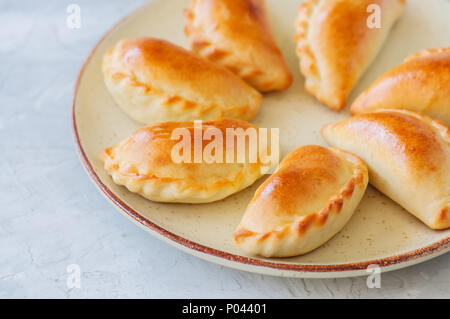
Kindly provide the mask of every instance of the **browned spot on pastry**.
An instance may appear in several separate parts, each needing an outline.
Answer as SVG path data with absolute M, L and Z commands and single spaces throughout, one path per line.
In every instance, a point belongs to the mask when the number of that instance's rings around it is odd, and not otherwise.
M 324 210 L 318 213 L 317 212 L 316 224 L 320 227 L 324 225 L 328 219 L 330 211 L 328 210 Z
M 445 159 L 445 155 L 436 133 L 433 129 L 430 124 L 413 115 L 413 113 L 390 111 L 363 114 L 348 120 L 344 125 L 351 127 L 360 134 L 369 138 L 376 138 L 392 152 L 398 157 L 403 159 L 406 164 L 416 168 L 416 170 L 422 173 L 427 170 L 434 171 L 438 170 Z
M 100 157 L 103 161 L 104 160 L 108 157 L 110 157 L 112 149 L 112 147 L 110 147 L 105 149 L 101 151 L 100 152 Z
M 122 73 L 118 72 L 115 72 L 111 74 L 111 77 L 116 80 L 119 80 L 124 78 L 125 77 L 127 76 Z
M 443 207 L 437 215 L 435 222 L 435 224 L 438 226 L 435 228 L 440 229 L 445 229 L 449 227 L 450 225 L 450 206 L 446 205 L 448 206 Z
M 275 201 L 281 210 L 286 212 L 291 211 L 295 211 L 300 202 L 314 200 L 324 187 L 337 182 L 336 172 L 343 167 L 341 161 L 334 153 L 325 148 L 317 146 L 307 146 L 300 149 L 301 151 L 292 153 L 283 160 L 281 169 L 279 169 L 276 175 L 268 179 L 258 190 L 254 197 L 261 197 L 268 201 Z
M 318 218 L 317 219 L 317 223 L 319 226 L 323 226 L 326 222 L 328 219 L 330 215 L 330 213 L 334 213 L 338 214 L 341 212 L 344 202 L 344 200 L 341 193 L 338 198 L 333 200 L 324 208 L 319 212 L 317 214 Z
M 252 232 L 245 228 L 239 228 L 233 233 L 233 237 L 235 241 L 239 241 L 242 238 L 248 237 L 254 235 L 254 232 Z
M 442 58 L 447 59 L 449 54 L 450 54 L 450 47 L 444 47 L 442 48 L 426 49 L 413 54 L 407 57 L 404 62 L 408 62 L 414 60 L 424 57 L 435 56 L 433 57 L 439 56 L 444 57 Z
M 209 110 L 214 108 L 216 113 L 225 112 L 225 116 L 234 117 L 242 109 L 250 109 L 245 115 L 254 116 L 259 109 L 262 98 L 259 92 L 249 86 L 241 79 L 224 68 L 201 57 L 197 54 L 187 50 L 182 47 L 160 39 L 143 37 L 130 40 L 124 39 L 118 42 L 114 48 L 104 58 L 102 66 L 105 76 L 111 77 L 112 73 L 119 71 L 123 74 L 116 75 L 115 81 L 126 77 L 128 80 L 126 84 L 139 88 L 146 95 L 151 95 L 162 100 L 165 106 L 181 107 L 194 118 L 202 117 Z M 187 103 L 174 105 L 169 103 L 172 97 L 177 97 Z
M 310 227 L 314 222 L 316 219 L 316 214 L 310 214 L 301 219 L 300 221 L 296 223 L 296 228 L 299 234 L 301 235 L 305 233 Z
M 193 40 L 191 44 L 197 48 L 200 48 L 209 46 L 212 44 L 208 41 L 203 39 L 195 39 L 197 40 Z
M 187 109 L 195 107 L 197 104 L 197 103 L 186 100 L 185 100 L 183 104 L 184 108 Z
M 181 98 L 177 96 L 169 96 L 165 97 L 162 103 L 168 105 L 175 103 L 181 100 Z
M 264 12 L 261 8 L 260 6 L 255 5 L 254 1 L 250 0 L 252 1 L 243 1 L 244 3 L 244 5 L 246 5 L 248 9 L 246 10 L 250 16 L 251 16 L 256 20 L 264 19 Z
M 351 197 L 354 191 L 355 187 L 355 180 L 353 179 L 349 181 L 346 186 L 343 190 L 342 192 L 342 196 L 345 198 L 347 198 Z M 362 181 L 362 174 L 358 176 L 358 179 L 361 179 Z
M 218 49 L 216 48 L 212 48 L 212 49 L 207 51 L 207 53 L 205 53 L 209 59 L 215 61 L 220 60 L 224 58 L 229 55 L 229 53 L 223 50 Z M 196 45 L 195 43 L 194 45 Z
M 184 16 L 189 19 L 192 19 L 194 16 L 192 12 L 189 8 L 186 8 L 182 11 Z
M 256 237 L 257 241 L 263 241 L 265 240 L 273 234 L 277 235 L 275 234 L 278 232 L 265 232 L 267 233 L 262 233 L 257 235 Z
M 330 206 L 330 211 L 332 211 L 336 213 L 340 213 L 341 209 L 342 210 L 344 199 L 341 197 L 333 201 L 331 207 Z

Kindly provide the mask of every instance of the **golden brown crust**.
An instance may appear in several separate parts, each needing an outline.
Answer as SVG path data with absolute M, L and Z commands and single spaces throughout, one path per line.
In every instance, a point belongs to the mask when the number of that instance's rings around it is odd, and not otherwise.
M 380 110 L 373 113 L 361 114 L 349 119 L 325 126 L 322 130 L 322 135 L 329 144 L 336 147 L 340 147 L 356 154 L 366 161 L 369 167 L 371 184 L 420 219 L 431 228 L 438 229 L 450 227 L 450 216 L 442 213 L 450 203 L 450 138 L 450 128 L 437 121 L 413 112 L 402 110 Z
M 348 0 L 306 0 L 300 6 L 295 25 L 296 29 L 297 53 L 300 59 L 300 68 L 306 79 L 305 88 L 321 102 L 336 110 L 341 110 L 346 104 L 348 96 L 360 77 L 376 56 L 387 36 L 391 27 L 401 14 L 405 5 L 405 1 L 397 0 L 362 0 L 358 1 Z M 382 28 L 368 28 L 367 23 L 369 15 L 367 9 L 370 4 L 377 4 L 381 7 Z
M 131 40 L 122 40 L 113 48 L 105 54 L 102 67 L 107 87 L 120 106 L 133 118 L 142 123 L 154 123 L 158 121 L 204 119 L 214 119 L 222 117 L 230 117 L 248 120 L 254 117 L 259 109 L 262 97 L 259 93 L 229 71 L 197 56 L 181 47 L 159 39 L 143 37 Z
M 412 54 L 406 58 L 404 62 L 408 62 L 412 60 L 414 60 L 418 58 L 433 56 L 442 54 L 447 57 L 449 53 L 450 55 L 450 47 L 443 47 L 441 48 L 425 49 Z
M 282 90 L 288 88 L 292 83 L 292 76 L 289 71 L 273 36 L 264 0 L 192 0 L 189 8 L 184 11 L 186 19 L 185 32 L 194 51 L 214 62 L 228 68 L 258 90 L 263 91 Z
M 450 126 L 450 86 L 446 84 L 450 83 L 450 48 L 441 48 L 421 51 L 406 58 L 404 62 L 383 75 L 377 80 L 354 101 L 350 110 L 352 114 L 357 114 L 367 112 L 382 108 L 396 108 L 409 110 L 423 113 L 434 118 L 439 119 Z
M 250 185 L 262 175 L 262 164 L 259 155 L 256 162 L 251 162 L 247 156 L 244 163 L 237 162 L 237 142 L 232 149 L 225 138 L 227 129 L 240 128 L 244 130 L 257 128 L 248 122 L 232 119 L 223 119 L 219 120 L 203 122 L 201 128 L 201 134 L 212 128 L 220 130 L 223 137 L 221 144 L 223 157 L 221 162 L 206 162 L 205 158 L 201 158 L 201 162 L 195 162 L 195 148 L 196 142 L 193 122 L 166 122 L 139 129 L 122 142 L 101 152 L 100 157 L 103 161 L 105 169 L 113 178 L 117 184 L 126 186 L 130 191 L 135 192 L 151 200 L 166 202 L 203 203 L 222 199 Z M 178 135 L 177 129 L 182 129 L 190 134 L 186 140 L 190 142 L 184 151 L 190 148 L 190 155 L 189 162 L 176 162 L 173 155 L 176 145 L 182 141 L 182 135 Z M 204 150 L 213 140 L 197 139 L 201 146 L 201 153 L 205 155 Z M 250 145 L 248 136 L 246 136 L 246 154 L 254 145 Z M 234 160 L 230 163 L 226 161 L 228 154 L 234 154 Z
M 353 213 L 354 209 L 361 198 L 368 183 L 368 175 L 367 168 L 361 160 L 352 154 L 336 149 L 330 149 L 320 146 L 309 145 L 301 147 L 287 155 L 276 172 L 259 187 L 250 203 L 242 220 L 234 235 L 235 242 L 249 253 L 262 255 L 270 257 L 275 256 L 283 257 L 302 254 L 312 250 L 324 243 L 343 227 Z
M 436 219 L 434 221 L 434 228 L 439 229 L 445 229 L 449 227 L 450 213 L 450 204 L 449 204 L 445 207 L 443 207 L 437 215 Z

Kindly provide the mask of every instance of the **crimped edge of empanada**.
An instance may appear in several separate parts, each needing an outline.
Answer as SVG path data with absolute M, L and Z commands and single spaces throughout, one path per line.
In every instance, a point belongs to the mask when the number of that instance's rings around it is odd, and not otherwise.
M 193 7 L 196 1 L 192 1 L 190 7 L 184 9 L 183 11 L 186 21 L 184 30 L 185 34 L 189 40 L 191 48 L 200 55 L 213 62 L 224 66 L 247 82 L 253 82 L 256 76 L 264 74 L 262 70 L 255 68 L 253 65 L 240 63 L 237 67 L 235 63 L 229 62 L 229 58 L 232 57 L 233 53 L 218 47 L 197 33 L 192 26 L 196 16 Z
M 159 100 L 159 104 L 168 107 L 174 107 L 181 106 L 182 109 L 197 109 L 197 115 L 202 115 L 206 113 L 210 110 L 216 107 L 221 107 L 213 104 L 207 106 L 187 99 L 182 97 L 178 95 L 170 95 L 160 90 L 153 88 L 147 84 L 138 81 L 134 76 L 123 73 L 124 72 L 115 71 L 112 69 L 104 68 L 104 74 L 109 76 L 111 80 L 118 81 L 126 81 L 126 84 L 138 89 L 141 89 L 140 92 L 142 95 L 149 96 L 153 96 Z M 249 106 L 244 106 L 242 107 L 246 108 Z M 221 117 L 223 117 L 223 113 Z
M 200 55 L 215 63 L 223 65 L 246 81 L 251 82 L 255 77 L 264 73 L 263 71 L 249 64 L 245 64 L 241 63 L 239 67 L 235 65 L 235 63 L 228 62 L 228 58 L 232 56 L 232 52 L 220 48 L 202 37 L 196 32 L 193 29 L 192 25 L 194 24 L 195 14 L 191 8 L 186 8 L 183 12 L 186 18 L 186 22 L 184 31 L 189 40 L 191 47 Z
M 121 109 L 136 121 L 145 124 L 152 124 L 157 122 L 179 120 L 191 120 L 195 118 L 206 120 L 211 120 L 224 117 L 236 118 L 246 120 L 251 120 L 258 112 L 261 106 L 262 101 L 262 97 L 260 93 L 252 88 L 252 92 L 249 93 L 249 100 L 245 104 L 225 106 L 217 103 L 202 103 L 188 99 L 180 95 L 173 95 L 151 86 L 138 80 L 132 70 L 115 66 L 114 61 L 114 53 L 120 43 L 128 39 L 122 39 L 113 47 L 107 51 L 103 57 L 102 68 L 105 83 L 110 93 Z M 124 87 L 129 87 L 134 90 L 133 97 L 146 97 L 152 99 L 147 101 L 146 109 L 141 105 L 134 102 L 135 100 L 125 102 L 122 100 L 129 100 L 124 94 Z M 243 84 L 247 85 L 243 80 Z
M 127 172 L 120 172 L 118 163 L 114 163 L 111 152 L 114 147 L 110 147 L 100 152 L 100 157 L 104 164 L 104 168 L 116 184 L 124 186 L 130 191 L 138 194 L 147 199 L 158 202 L 198 203 L 206 203 L 220 200 L 251 185 L 262 176 L 259 164 L 250 164 L 243 166 L 242 170 L 235 176 L 233 180 L 225 179 L 215 180 L 214 182 L 206 184 L 196 183 L 181 178 L 165 177 L 157 176 L 157 174 L 150 174 L 142 175 L 137 173 L 137 169 L 129 168 Z
M 194 52 L 217 64 L 222 65 L 241 78 L 250 85 L 259 91 L 264 92 L 284 90 L 290 87 L 293 81 L 292 75 L 285 64 L 283 68 L 287 78 L 282 85 L 273 86 L 273 81 L 267 80 L 262 82 L 258 81 L 258 77 L 265 75 L 265 71 L 260 68 L 255 67 L 255 65 L 243 62 L 242 60 L 235 58 L 235 54 L 231 51 L 219 47 L 198 33 L 193 26 L 195 23 L 196 16 L 194 8 L 195 4 L 195 1 L 191 1 L 190 7 L 184 9 L 183 13 L 185 17 L 185 23 L 184 32 L 189 41 L 191 47 Z M 280 56 L 284 63 L 284 57 Z
M 299 255 L 306 253 L 313 249 L 307 249 L 291 255 L 279 254 L 276 253 L 277 249 L 269 248 L 269 246 L 282 247 L 284 238 L 293 238 L 300 242 L 305 236 L 314 226 L 319 227 L 324 227 L 325 223 L 334 215 L 339 215 L 342 211 L 346 203 L 349 203 L 353 198 L 357 189 L 363 194 L 368 184 L 368 169 L 363 160 L 351 153 L 337 148 L 329 148 L 333 151 L 344 155 L 346 161 L 351 162 L 354 166 L 352 177 L 348 181 L 340 190 L 338 194 L 330 198 L 329 200 L 320 211 L 312 213 L 302 216 L 294 222 L 264 233 L 251 231 L 240 225 L 233 234 L 234 243 L 250 253 L 270 257 L 287 257 Z M 301 243 L 298 241 L 298 249 L 301 250 Z
M 300 60 L 300 69 L 305 78 L 305 88 L 308 92 L 316 97 L 322 103 L 328 104 L 327 99 L 321 96 L 319 88 L 321 80 L 319 71 L 318 70 L 318 64 L 315 56 L 312 51 L 307 38 L 309 30 L 310 18 L 315 7 L 318 4 L 319 0 L 306 0 L 299 6 L 297 17 L 294 24 L 296 31 L 294 38 L 297 43 L 296 53 Z

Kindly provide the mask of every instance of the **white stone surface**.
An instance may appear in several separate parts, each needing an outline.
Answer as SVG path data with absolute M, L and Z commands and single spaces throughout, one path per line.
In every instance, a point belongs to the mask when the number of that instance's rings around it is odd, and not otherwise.
M 71 133 L 71 102 L 76 76 L 85 58 L 98 39 L 122 16 L 146 1 L 140 0 L 73 0 L 81 6 L 82 29 L 69 29 L 66 25 L 68 1 L 0 0 L 0 208 L 0 297 L 53 298 L 119 297 L 150 298 L 309 298 L 345 298 L 450 297 L 450 253 L 419 265 L 382 275 L 381 289 L 367 289 L 365 277 L 330 280 L 304 280 L 269 277 L 228 269 L 193 257 L 157 240 L 125 219 L 102 196 L 95 188 L 84 171 L 75 151 Z M 81 266 L 81 288 L 67 289 L 67 267 L 70 263 Z

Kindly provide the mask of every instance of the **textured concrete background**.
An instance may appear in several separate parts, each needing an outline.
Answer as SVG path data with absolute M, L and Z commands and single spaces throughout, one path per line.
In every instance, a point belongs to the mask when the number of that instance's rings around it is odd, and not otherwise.
M 450 297 L 450 253 L 419 265 L 382 275 L 381 289 L 367 289 L 365 278 L 318 280 L 287 279 L 263 276 L 229 269 L 199 259 L 182 252 L 154 238 L 125 219 L 97 191 L 85 173 L 75 152 L 71 134 L 71 102 L 76 76 L 84 60 L 96 42 L 119 18 L 145 2 L 141 0 L 83 0 L 71 1 L 81 6 L 82 29 L 70 29 L 66 26 L 67 6 L 72 2 L 59 0 L 35 1 L 0 0 L 0 207 L 0 297 L 76 298 L 83 297 L 158 297 L 265 298 L 404 297 Z M 67 289 L 67 267 L 70 263 L 81 266 L 81 288 Z

